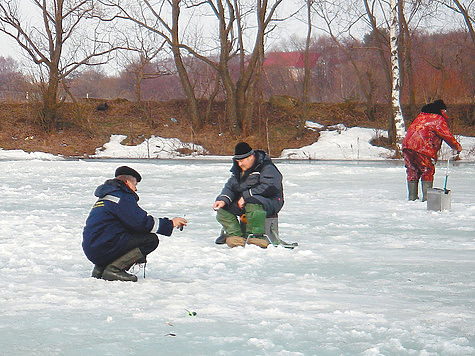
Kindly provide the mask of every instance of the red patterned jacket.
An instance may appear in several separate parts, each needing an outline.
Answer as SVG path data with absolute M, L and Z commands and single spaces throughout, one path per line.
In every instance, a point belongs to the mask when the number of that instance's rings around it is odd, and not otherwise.
M 402 144 L 402 149 L 409 149 L 437 160 L 437 153 L 441 146 L 443 140 L 456 151 L 461 151 L 462 147 L 451 133 L 448 127 L 444 116 L 439 114 L 423 113 L 421 112 L 414 120 L 409 127 Z

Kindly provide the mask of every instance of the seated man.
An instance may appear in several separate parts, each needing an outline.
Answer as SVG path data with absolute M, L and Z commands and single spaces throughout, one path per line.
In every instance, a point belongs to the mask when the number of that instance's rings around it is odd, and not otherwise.
M 283 196 L 282 175 L 265 152 L 258 150 L 254 151 L 246 142 L 240 142 L 235 147 L 235 154 L 233 158 L 232 174 L 213 205 L 213 209 L 217 211 L 217 220 L 222 226 L 228 247 L 244 246 L 248 237 L 248 243 L 257 245 L 263 248 L 267 247 L 269 243 L 265 237 L 265 221 L 266 217 L 275 215 L 280 211 L 284 203 Z M 244 237 L 237 217 L 245 214 L 247 222 L 245 235 Z
M 93 277 L 111 281 L 116 280 L 137 282 L 137 277 L 126 272 L 134 263 L 146 263 L 146 256 L 158 247 L 159 240 L 156 234 L 171 236 L 174 227 L 182 229 L 188 223 L 184 218 L 176 217 L 171 220 L 167 218 L 154 218 L 138 206 L 137 202 L 139 198 L 136 192 L 136 184 L 141 181 L 140 173 L 129 167 L 123 166 L 116 169 L 115 174 L 115 179 L 110 179 L 96 188 L 95 194 L 98 198 L 87 219 L 83 234 L 82 247 L 88 259 L 95 264 L 92 274 Z

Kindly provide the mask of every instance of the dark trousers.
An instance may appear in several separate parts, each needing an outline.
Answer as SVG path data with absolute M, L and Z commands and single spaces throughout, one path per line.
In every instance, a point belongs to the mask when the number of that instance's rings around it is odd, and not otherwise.
M 159 244 L 159 240 L 157 235 L 153 233 L 132 233 L 125 247 L 121 251 L 117 253 L 112 256 L 107 256 L 109 257 L 107 261 L 101 265 L 105 266 L 109 264 L 127 253 L 135 248 L 139 248 L 144 257 L 145 257 L 157 248 Z
M 153 233 L 147 233 L 143 234 L 132 234 L 126 246 L 124 254 L 134 249 L 135 248 L 139 248 L 143 255 L 146 256 L 157 248 L 159 244 L 159 240 L 157 235 Z

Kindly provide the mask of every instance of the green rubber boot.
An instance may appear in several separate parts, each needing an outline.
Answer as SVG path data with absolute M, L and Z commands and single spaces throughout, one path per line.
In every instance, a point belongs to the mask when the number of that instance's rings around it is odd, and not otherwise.
M 267 214 L 263 207 L 258 204 L 246 204 L 245 207 L 246 217 L 247 219 L 246 234 L 261 235 L 265 234 L 265 221 Z
M 221 208 L 217 212 L 216 218 L 218 222 L 222 225 L 224 231 L 222 231 L 222 235 L 227 236 L 242 236 L 242 233 L 240 225 L 236 216 L 226 210 Z

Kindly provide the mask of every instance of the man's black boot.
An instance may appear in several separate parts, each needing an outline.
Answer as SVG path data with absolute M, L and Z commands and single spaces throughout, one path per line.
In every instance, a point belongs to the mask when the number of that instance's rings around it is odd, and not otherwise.
M 103 271 L 104 271 L 104 267 L 98 265 L 94 265 L 94 267 L 91 276 L 92 277 L 99 279 L 103 278 L 102 277 Z
M 127 273 L 126 270 L 139 260 L 144 258 L 144 257 L 139 248 L 135 248 L 111 263 L 107 266 L 105 268 L 103 272 L 102 277 L 104 280 L 113 281 L 117 280 L 122 281 L 128 281 L 137 282 L 137 276 Z

